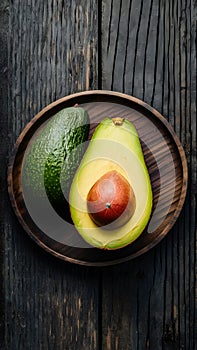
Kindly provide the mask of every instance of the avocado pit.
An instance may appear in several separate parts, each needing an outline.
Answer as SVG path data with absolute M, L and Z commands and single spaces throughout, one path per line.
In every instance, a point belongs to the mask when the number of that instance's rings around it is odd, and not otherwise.
M 105 229 L 114 229 L 119 227 L 123 225 L 131 218 L 134 213 L 136 206 L 136 202 L 135 195 L 131 186 L 125 177 L 116 171 L 114 170 L 105 174 L 98 180 L 97 180 L 88 193 L 87 198 L 87 203 L 88 213 L 92 221 L 98 226 L 106 226 Z

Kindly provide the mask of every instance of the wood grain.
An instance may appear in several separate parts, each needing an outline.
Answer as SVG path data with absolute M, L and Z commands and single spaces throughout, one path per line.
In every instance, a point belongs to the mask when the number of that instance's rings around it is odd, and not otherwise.
M 195 331 L 194 327 L 195 311 L 195 234 L 196 220 L 195 216 L 196 200 L 196 74 L 196 49 L 195 45 L 196 35 L 196 1 L 180 1 L 168 2 L 160 0 L 136 1 L 112 1 L 104 2 L 102 16 L 103 29 L 102 38 L 102 88 L 120 91 L 139 97 L 160 111 L 174 128 L 181 140 L 186 152 L 189 166 L 189 189 L 186 204 L 181 216 L 174 228 L 163 242 L 153 251 L 143 257 L 119 267 L 105 271 L 103 281 L 103 347 L 109 349 L 195 349 Z
M 1 134 L 0 163 L 1 192 L 0 209 L 0 276 L 1 280 L 0 297 L 0 349 L 7 349 L 46 349 L 71 350 L 91 349 L 123 350 L 140 349 L 166 350 L 195 349 L 195 326 L 196 306 L 195 302 L 196 226 L 196 176 L 197 172 L 196 147 L 196 0 L 150 0 L 68 1 L 2 0 L 0 4 L 1 45 L 0 66 L 0 130 Z M 187 158 L 189 174 L 189 185 L 186 203 L 177 223 L 165 239 L 155 248 L 143 256 L 119 266 L 100 269 L 82 267 L 66 264 L 47 254 L 28 238 L 11 209 L 7 193 L 6 174 L 8 159 L 18 136 L 28 121 L 45 106 L 57 99 L 73 92 L 98 88 L 128 93 L 143 100 L 157 109 L 169 121 L 183 144 Z
M 1 29 L 0 34 L 0 44 L 1 48 L 0 63 L 0 103 L 1 107 L 0 112 L 0 176 L 0 194 L 1 198 L 0 203 L 0 231 L 1 235 L 0 246 L 0 348 L 3 349 L 4 347 L 5 321 L 5 286 L 4 273 L 5 267 L 4 263 L 5 251 L 5 234 L 6 230 L 9 225 L 9 206 L 6 188 L 7 187 L 7 183 L 6 179 L 7 175 L 7 161 L 8 155 L 9 141 L 7 136 L 8 126 L 7 116 L 8 110 L 8 91 L 7 87 L 8 75 L 8 57 L 7 42 L 8 16 L 8 1 L 5 0 L 0 3 L 0 25 Z
M 25 1 L 18 0 L 10 2 L 9 13 L 8 51 L 9 89 L 9 105 L 8 115 L 3 116 L 5 121 L 8 117 L 10 156 L 16 139 L 28 121 L 45 106 L 57 99 L 71 93 L 87 89 L 94 89 L 97 85 L 97 5 L 95 1 L 59 1 L 37 1 L 33 0 Z M 44 252 L 30 241 L 10 210 L 9 215 L 6 219 L 3 227 L 5 238 L 4 273 L 5 295 L 5 343 L 2 349 L 98 349 L 99 340 L 98 336 L 99 280 L 99 275 L 96 271 L 74 267 L 63 264 Z

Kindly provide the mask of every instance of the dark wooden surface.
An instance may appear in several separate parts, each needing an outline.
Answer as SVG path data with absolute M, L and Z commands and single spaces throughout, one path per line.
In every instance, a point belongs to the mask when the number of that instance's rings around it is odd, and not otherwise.
M 0 348 L 8 350 L 53 349 L 58 350 L 105 349 L 109 350 L 162 349 L 195 349 L 195 326 L 196 306 L 195 301 L 196 225 L 196 36 L 197 4 L 195 0 L 148 0 L 70 1 L 2 0 L 0 4 L 0 43 L 1 47 L 0 64 L 0 143 L 0 180 L 0 227 L 1 231 L 0 252 Z M 8 199 L 6 174 L 8 162 L 16 139 L 28 121 L 45 106 L 59 98 L 74 92 L 98 88 L 124 92 L 142 99 L 160 111 L 174 128 L 184 147 L 188 161 L 189 185 L 185 206 L 175 226 L 159 245 L 146 254 L 132 261 L 114 267 L 100 268 L 81 267 L 60 261 L 46 253 L 31 240 L 22 229 L 13 212 Z

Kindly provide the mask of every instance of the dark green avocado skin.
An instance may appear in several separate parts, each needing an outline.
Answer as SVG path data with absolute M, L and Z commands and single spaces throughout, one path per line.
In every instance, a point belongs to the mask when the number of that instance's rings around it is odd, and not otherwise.
M 38 200 L 38 204 L 42 203 L 42 199 L 46 194 L 51 204 L 58 214 L 64 219 L 68 221 L 72 221 L 70 215 L 68 200 L 70 186 L 75 172 L 84 154 L 89 134 L 90 121 L 87 113 L 82 107 L 70 107 L 61 110 L 53 116 L 32 144 L 24 159 L 22 175 L 22 183 L 31 195 Z

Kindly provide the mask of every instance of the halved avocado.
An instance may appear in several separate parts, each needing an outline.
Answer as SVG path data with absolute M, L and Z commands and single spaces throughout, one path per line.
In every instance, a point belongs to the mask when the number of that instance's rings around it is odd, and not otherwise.
M 120 118 L 105 118 L 96 129 L 84 156 L 72 182 L 69 201 L 70 205 L 71 216 L 75 226 L 81 236 L 92 246 L 102 249 L 118 249 L 127 245 L 136 240 L 143 231 L 149 220 L 152 208 L 152 189 L 149 174 L 145 162 L 139 138 L 136 130 L 133 124 L 127 120 Z M 131 217 L 123 226 L 107 231 L 105 226 L 101 227 L 97 226 L 90 217 L 87 206 L 87 196 L 92 186 L 105 174 L 114 170 L 125 177 L 130 184 L 134 192 L 136 200 L 136 206 L 134 214 Z

